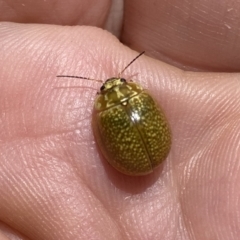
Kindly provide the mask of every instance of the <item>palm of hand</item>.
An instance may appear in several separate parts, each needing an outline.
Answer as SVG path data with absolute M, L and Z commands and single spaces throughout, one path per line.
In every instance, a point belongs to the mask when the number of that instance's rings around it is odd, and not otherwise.
M 93 100 L 99 85 L 95 82 L 65 79 L 57 80 L 55 75 L 64 73 L 99 78 L 108 78 L 116 74 L 135 54 L 121 44 L 107 32 L 91 27 L 65 27 L 49 25 L 0 24 L 1 65 L 0 81 L 1 91 L 0 103 L 1 111 L 1 152 L 0 201 L 1 239 L 180 239 L 238 239 L 240 226 L 238 212 L 240 191 L 238 184 L 240 177 L 239 170 L 240 110 L 240 75 L 236 73 L 231 74 L 181 71 L 171 64 L 187 70 L 218 71 L 239 71 L 239 57 L 240 47 L 233 43 L 240 34 L 231 21 L 235 13 L 231 11 L 222 20 L 220 5 L 216 15 L 207 14 L 203 21 L 197 14 L 201 7 L 183 12 L 176 7 L 181 2 L 161 3 L 157 6 L 138 2 L 138 8 L 132 3 L 126 2 L 124 28 L 120 38 L 127 45 L 140 51 L 145 50 L 152 57 L 169 63 L 171 65 L 146 57 L 141 59 L 125 72 L 126 77 L 138 73 L 134 80 L 141 82 L 155 97 L 164 109 L 172 129 L 173 143 L 170 155 L 162 167 L 149 176 L 141 177 L 128 177 L 117 172 L 101 159 L 96 148 L 90 125 Z M 73 2 L 67 7 L 65 2 L 58 2 L 54 9 L 58 14 L 52 14 L 51 9 L 40 2 L 24 11 L 16 6 L 16 16 L 9 14 L 3 20 L 26 22 L 30 18 L 30 22 L 65 24 L 76 23 L 104 27 L 106 20 L 108 4 L 101 2 L 96 8 L 90 7 L 91 2 L 81 4 Z M 228 34 L 218 34 L 221 28 L 221 21 L 232 27 Z M 215 21 L 215 28 L 205 23 L 213 21 L 214 17 L 220 18 L 219 27 Z M 61 21 L 55 19 L 56 15 L 61 17 Z M 186 4 L 180 9 L 189 9 Z M 66 89 L 55 89 L 63 85 Z M 36 13 L 32 19 L 29 13 Z M 174 16 L 178 16 L 177 24 Z M 160 13 L 155 9 L 162 9 Z M 222 47 L 224 41 L 228 43 Z

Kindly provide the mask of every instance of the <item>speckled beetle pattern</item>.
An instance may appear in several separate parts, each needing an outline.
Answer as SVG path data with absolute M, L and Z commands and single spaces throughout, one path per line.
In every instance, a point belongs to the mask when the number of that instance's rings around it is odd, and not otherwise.
M 165 117 L 162 111 L 149 94 L 139 85 L 132 82 L 128 82 L 122 78 L 111 78 L 106 81 L 101 89 L 100 93 L 95 100 L 92 123 L 94 134 L 100 149 L 105 157 L 111 165 L 121 172 L 128 175 L 144 175 L 152 172 L 154 168 L 158 166 L 167 156 L 169 152 L 171 144 L 171 136 L 169 127 Z
M 93 132 L 98 146 L 103 155 L 112 166 L 119 171 L 125 174 L 135 176 L 149 174 L 158 166 L 162 163 L 169 153 L 171 146 L 171 132 L 168 123 L 162 110 L 153 99 L 150 94 L 139 85 L 120 77 L 116 77 L 105 80 L 95 100 L 92 118 L 92 122 Z M 65 75 L 60 75 L 56 77 L 68 77 L 95 80 L 89 78 Z M 140 56 L 145 52 L 142 52 L 127 65 L 119 75 Z

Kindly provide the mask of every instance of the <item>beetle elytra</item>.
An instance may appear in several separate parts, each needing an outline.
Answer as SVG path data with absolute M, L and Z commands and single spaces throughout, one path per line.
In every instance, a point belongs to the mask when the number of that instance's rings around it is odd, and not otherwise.
M 132 63 L 144 53 L 143 51 L 127 65 L 118 75 L 118 77 L 113 77 L 106 80 L 103 84 L 95 100 L 92 117 L 92 122 L 93 132 L 98 146 L 103 155 L 110 164 L 119 171 L 125 174 L 134 176 L 141 175 L 145 175 L 151 173 L 153 169 L 160 165 L 167 156 L 170 150 L 171 144 L 171 132 L 165 116 L 162 110 L 147 91 L 140 85 L 122 78 L 121 75 Z M 56 77 L 68 77 L 95 80 L 89 78 L 65 75 L 60 75 Z

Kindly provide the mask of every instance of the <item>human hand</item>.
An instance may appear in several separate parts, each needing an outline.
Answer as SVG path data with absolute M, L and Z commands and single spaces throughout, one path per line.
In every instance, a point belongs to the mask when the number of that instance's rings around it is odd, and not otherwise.
M 240 74 L 223 72 L 239 72 L 240 67 L 239 22 L 239 4 L 235 1 L 231 7 L 228 2 L 220 2 L 150 1 L 135 1 L 125 1 L 124 16 L 124 28 L 120 35 L 120 39 L 127 47 L 122 45 L 116 38 L 107 32 L 90 26 L 105 28 L 110 4 L 106 1 L 61 1 L 53 2 L 45 1 L 23 2 L 24 6 L 16 2 L 6 1 L 0 3 L 2 21 L 22 22 L 26 24 L 0 23 L 0 115 L 1 136 L 0 141 L 0 211 L 1 231 L 0 240 L 11 239 L 58 240 L 65 239 L 150 239 L 177 240 L 238 239 L 240 226 L 239 219 L 240 176 L 239 172 L 240 112 Z M 163 108 L 171 126 L 173 142 L 170 154 L 161 167 L 148 176 L 138 177 L 129 177 L 117 172 L 99 155 L 90 125 L 93 102 L 100 85 L 96 82 L 73 79 L 57 79 L 56 75 L 69 74 L 101 79 L 106 79 L 117 74 L 136 54 L 130 48 L 140 51 L 145 50 L 147 55 L 140 58 L 124 72 L 126 77 L 137 74 L 133 79 L 147 88 Z M 68 24 L 89 26 L 65 27 L 50 24 L 64 25 Z M 44 23 L 31 25 L 25 23 Z M 56 87 L 67 87 L 60 90 Z

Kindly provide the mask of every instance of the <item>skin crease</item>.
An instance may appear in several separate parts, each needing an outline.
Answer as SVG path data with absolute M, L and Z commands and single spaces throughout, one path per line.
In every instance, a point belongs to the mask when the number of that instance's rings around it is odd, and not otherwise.
M 145 1 L 133 0 L 125 2 L 123 23 L 124 27 L 119 37 L 126 46 L 122 45 L 117 38 L 102 29 L 106 24 L 110 9 L 110 1 L 71 1 L 21 1 L 24 6 L 14 1 L 0 1 L 1 20 L 10 23 L 0 23 L 0 134 L 0 240 L 53 240 L 84 239 L 209 240 L 238 240 L 240 233 L 240 165 L 239 161 L 240 151 L 240 78 L 239 15 L 240 1 L 201 1 L 201 5 L 196 1 Z M 104 79 L 114 76 L 138 54 L 130 49 L 145 50 L 147 55 L 140 58 L 126 70 L 123 77 L 132 79 L 147 88 L 164 110 L 172 130 L 173 142 L 171 152 L 163 165 L 152 174 L 144 177 L 129 177 L 115 171 L 100 155 L 95 143 L 90 126 L 94 97 L 101 84 L 97 82 L 75 79 L 56 79 L 57 74 L 69 74 Z M 63 26 L 67 24 L 80 26 L 69 27 Z

